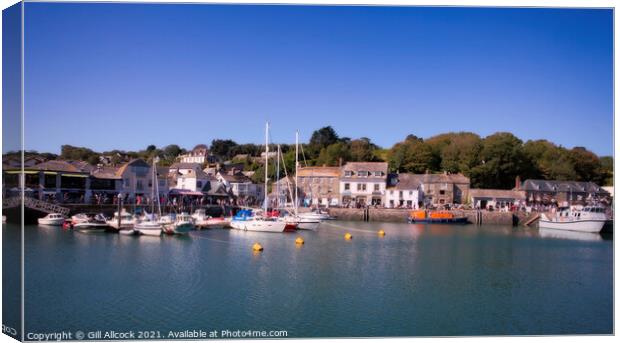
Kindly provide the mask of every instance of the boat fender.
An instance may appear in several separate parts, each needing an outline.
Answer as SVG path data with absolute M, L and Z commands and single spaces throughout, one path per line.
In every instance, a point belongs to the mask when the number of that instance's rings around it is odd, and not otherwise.
M 377 234 L 379 234 L 377 235 L 381 237 L 385 236 L 385 231 L 383 230 L 379 230 Z
M 348 232 L 344 235 L 344 239 L 346 240 L 350 240 L 354 237 L 349 233 Z
M 254 242 L 253 248 L 252 246 L 253 251 L 257 252 L 258 251 L 263 251 L 263 249 L 262 245 L 257 242 L 255 244 Z
M 295 241 L 296 244 L 299 245 L 303 245 L 305 243 L 303 238 L 301 237 L 297 237 Z

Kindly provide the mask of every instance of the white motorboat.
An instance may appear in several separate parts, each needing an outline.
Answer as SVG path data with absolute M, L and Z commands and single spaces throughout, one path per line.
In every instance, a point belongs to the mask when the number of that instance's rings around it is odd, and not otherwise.
M 66 219 L 67 218 L 63 215 L 58 213 L 51 213 L 43 217 L 38 219 L 38 224 L 45 225 L 62 226 Z
M 560 208 L 555 214 L 541 214 L 539 221 L 539 228 L 544 229 L 566 230 L 573 231 L 595 233 L 600 233 L 607 220 L 604 208 L 599 206 L 587 206 L 582 209 Z
M 78 214 L 71 216 L 71 224 L 73 225 L 84 222 L 88 221 L 92 217 L 85 213 L 78 213 Z
M 114 212 L 114 216 L 110 219 L 106 221 L 109 226 L 117 230 L 129 229 L 133 229 L 134 225 L 136 224 L 136 220 L 134 216 L 127 212 L 123 208 L 120 215 L 120 227 L 119 224 L 119 216 L 118 212 Z
M 102 232 L 109 228 L 109 226 L 106 221 L 105 217 L 101 214 L 97 214 L 97 215 L 87 218 L 87 220 L 83 221 L 73 224 L 73 229 L 84 233 L 97 232 Z
M 285 232 L 286 230 L 287 222 L 275 219 L 259 217 L 251 217 L 245 220 L 235 220 L 231 221 L 231 227 L 235 229 L 247 231 L 274 232 Z

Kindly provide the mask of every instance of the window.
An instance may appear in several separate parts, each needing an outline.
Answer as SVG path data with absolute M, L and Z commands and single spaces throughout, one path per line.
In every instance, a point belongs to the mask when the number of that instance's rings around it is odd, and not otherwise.
M 441 195 L 445 195 L 445 190 L 440 190 L 439 193 Z
M 375 171 L 374 174 L 375 176 L 380 177 L 382 176 L 382 172 L 380 171 Z
M 130 187 L 130 182 L 129 178 L 124 178 L 123 181 L 123 187 Z
M 350 177 L 354 174 L 353 173 L 352 171 L 345 171 L 345 177 Z
M 367 177 L 369 176 L 369 172 L 367 171 L 358 171 L 357 175 L 360 177 Z
M 413 191 L 410 190 L 409 193 L 410 196 L 413 195 Z
M 357 186 L 357 191 L 366 191 L 367 188 L 365 183 L 358 183 Z
M 143 184 L 142 180 L 136 180 L 136 190 L 142 190 L 143 188 Z
M 345 183 L 344 186 L 344 190 L 346 191 L 350 190 L 350 185 L 349 183 Z
M 197 184 L 197 188 L 202 188 L 202 182 L 201 181 L 197 181 L 196 186 Z
M 374 191 L 376 192 L 380 191 L 380 185 L 378 184 L 374 184 Z
M 403 191 L 399 191 L 399 197 L 401 197 L 402 199 L 403 195 Z

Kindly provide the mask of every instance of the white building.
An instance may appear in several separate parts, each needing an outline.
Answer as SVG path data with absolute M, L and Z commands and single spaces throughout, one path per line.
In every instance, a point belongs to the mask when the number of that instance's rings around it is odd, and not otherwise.
M 124 164 L 117 170 L 116 175 L 122 179 L 120 190 L 123 194 L 126 200 L 133 201 L 139 196 L 147 198 L 151 197 L 153 190 L 152 166 L 143 160 L 141 159 L 134 159 Z M 167 174 L 167 168 L 163 167 L 158 167 L 157 174 L 159 196 L 167 196 L 169 188 Z
M 199 144 L 194 147 L 190 152 L 184 155 L 179 155 L 179 159 L 181 163 L 197 163 L 201 165 L 209 161 L 208 149 L 207 146 L 203 144 Z
M 188 173 L 181 174 L 176 177 L 176 182 L 175 189 L 182 190 L 188 190 L 194 192 L 201 192 L 206 184 L 210 181 L 211 177 L 201 170 L 199 169 L 196 171 L 190 170 Z
M 239 199 L 242 199 L 250 201 L 262 202 L 264 199 L 264 184 L 256 184 L 252 182 L 252 180 L 240 172 L 233 174 L 229 174 L 221 172 L 217 172 L 216 179 L 226 186 L 226 191 L 230 193 Z
M 390 176 L 386 190 L 386 198 L 385 206 L 389 208 L 409 208 L 414 209 L 419 208 L 420 203 L 423 201 L 423 190 L 422 179 L 420 175 L 404 173 L 399 174 L 394 174 Z
M 385 194 L 388 165 L 386 162 L 349 162 L 341 168 L 340 183 L 340 195 L 342 199 L 341 204 L 346 207 L 373 205 L 383 205 L 385 198 Z

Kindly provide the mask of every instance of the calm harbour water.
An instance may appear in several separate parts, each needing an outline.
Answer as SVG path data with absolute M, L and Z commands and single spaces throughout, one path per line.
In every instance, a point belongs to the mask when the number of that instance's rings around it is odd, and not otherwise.
M 26 332 L 117 330 L 160 330 L 166 336 L 169 330 L 288 330 L 288 337 L 481 335 L 576 334 L 610 334 L 613 329 L 613 241 L 596 236 L 570 236 L 531 229 L 491 226 L 457 226 L 346 222 L 337 221 L 322 225 L 319 232 L 301 232 L 293 234 L 254 233 L 231 230 L 196 231 L 185 237 L 133 237 L 111 234 L 85 234 L 54 228 L 27 226 L 25 230 L 26 253 L 25 304 Z M 250 248 L 254 242 L 260 242 L 265 250 L 255 255 Z M 293 241 L 301 234 L 307 243 L 297 247 Z M 343 236 L 348 230 L 355 238 L 345 242 Z M 381 228 L 388 234 L 382 238 L 375 233 Z M 9 224 L 4 230 L 19 230 Z

